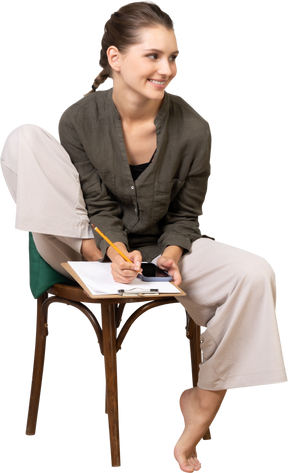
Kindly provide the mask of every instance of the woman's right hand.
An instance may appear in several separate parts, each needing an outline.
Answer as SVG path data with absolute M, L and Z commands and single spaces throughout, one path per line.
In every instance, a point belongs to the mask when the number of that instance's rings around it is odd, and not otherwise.
M 131 263 L 127 262 L 114 248 L 110 246 L 107 250 L 107 254 L 111 261 L 111 272 L 113 277 L 116 282 L 127 284 L 131 283 L 137 276 L 141 270 L 142 254 L 138 251 L 128 252 L 126 246 L 121 242 L 116 242 L 115 244 L 122 252 L 126 256 L 133 262 Z

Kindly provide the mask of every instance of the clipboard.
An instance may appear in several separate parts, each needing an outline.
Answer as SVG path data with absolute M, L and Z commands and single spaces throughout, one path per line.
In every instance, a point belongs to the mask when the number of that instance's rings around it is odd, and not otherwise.
M 182 289 L 170 282 L 168 283 L 176 288 L 180 292 L 162 293 L 161 292 L 157 293 L 153 292 L 145 293 L 142 292 L 138 294 L 138 293 L 126 295 L 125 292 L 122 296 L 120 293 L 110 294 L 109 293 L 97 294 L 98 295 L 93 294 L 74 269 L 70 265 L 69 263 L 61 263 L 61 265 L 85 291 L 92 299 L 102 299 L 113 298 L 118 299 L 122 297 L 126 297 L 138 299 L 141 297 L 147 298 L 148 300 L 152 298 L 154 299 L 166 297 L 173 297 L 177 296 L 178 297 L 185 296 L 186 294 Z M 155 286 L 159 285 L 159 283 L 155 283 Z M 105 263 L 98 263 L 101 264 L 107 264 Z

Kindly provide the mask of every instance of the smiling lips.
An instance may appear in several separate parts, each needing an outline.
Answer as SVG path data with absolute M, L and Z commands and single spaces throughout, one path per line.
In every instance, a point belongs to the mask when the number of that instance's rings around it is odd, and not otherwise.
M 155 84 L 164 85 L 165 83 L 164 79 L 163 81 L 151 79 L 147 79 L 151 81 L 149 82 L 154 82 Z
M 151 79 L 148 79 L 148 81 L 152 83 L 155 87 L 160 88 L 164 88 L 165 86 L 166 81 L 159 81 Z

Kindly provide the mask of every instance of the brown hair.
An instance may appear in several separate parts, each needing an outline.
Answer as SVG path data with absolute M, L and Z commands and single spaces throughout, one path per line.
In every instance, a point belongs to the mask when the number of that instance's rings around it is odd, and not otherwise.
M 107 55 L 107 51 L 110 46 L 115 46 L 122 54 L 129 46 L 139 43 L 140 29 L 160 25 L 165 27 L 170 30 L 173 29 L 173 22 L 169 15 L 162 11 L 156 4 L 148 2 L 134 2 L 121 7 L 118 11 L 112 14 L 110 18 L 106 23 L 104 29 L 104 33 L 101 44 L 102 48 L 100 54 L 99 64 L 103 69 L 95 79 L 92 85 L 92 89 L 89 93 L 93 93 L 109 77 L 111 77 L 111 68 L 108 61 Z

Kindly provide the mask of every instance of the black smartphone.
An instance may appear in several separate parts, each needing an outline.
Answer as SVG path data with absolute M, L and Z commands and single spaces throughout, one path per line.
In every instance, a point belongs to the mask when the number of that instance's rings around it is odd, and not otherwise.
M 156 266 L 155 264 L 151 263 L 143 263 L 142 262 L 141 267 L 143 271 L 138 276 L 141 280 L 150 282 L 159 281 L 170 281 L 172 280 L 172 276 L 171 276 L 165 271 Z

